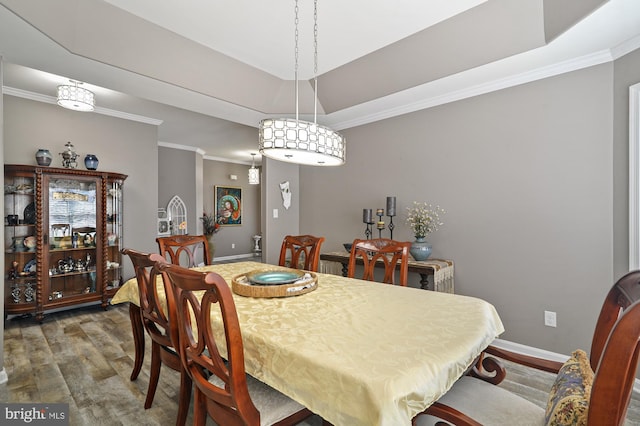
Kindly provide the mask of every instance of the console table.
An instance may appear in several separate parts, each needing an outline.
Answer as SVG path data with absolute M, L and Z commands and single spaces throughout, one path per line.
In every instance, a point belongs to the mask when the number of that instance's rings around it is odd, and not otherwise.
M 421 288 L 448 293 L 454 293 L 454 264 L 452 260 L 436 259 L 428 259 L 424 261 L 417 261 L 410 259 L 408 265 L 409 272 L 415 272 L 419 274 L 421 278 L 420 283 Z M 347 276 L 350 254 L 347 252 L 330 252 L 320 254 L 320 261 L 337 262 L 342 264 L 342 276 Z M 430 289 L 428 277 L 433 276 L 434 286 Z M 362 264 L 362 259 L 358 259 L 358 264 Z

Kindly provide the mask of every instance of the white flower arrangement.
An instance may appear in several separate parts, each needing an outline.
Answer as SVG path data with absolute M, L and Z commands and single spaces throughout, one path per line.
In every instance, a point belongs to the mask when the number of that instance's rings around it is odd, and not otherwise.
M 416 238 L 424 238 L 431 233 L 439 229 L 443 224 L 439 216 L 446 213 L 439 205 L 433 206 L 425 202 L 420 203 L 414 201 L 413 206 L 407 208 L 407 218 L 406 223 L 411 227 Z

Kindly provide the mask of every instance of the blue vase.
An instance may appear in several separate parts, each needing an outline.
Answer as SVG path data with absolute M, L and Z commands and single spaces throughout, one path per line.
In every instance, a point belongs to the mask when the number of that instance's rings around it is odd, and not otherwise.
M 416 261 L 423 261 L 429 258 L 431 254 L 432 250 L 432 245 L 424 239 L 426 237 L 416 237 L 416 240 L 411 244 L 410 253 Z
M 99 161 L 97 157 L 95 155 L 91 154 L 87 154 L 84 160 L 85 166 L 88 170 L 96 170 L 98 166 Z
M 38 165 L 41 166 L 48 166 L 51 164 L 52 160 L 52 155 L 48 149 L 39 149 L 36 153 L 35 157 Z

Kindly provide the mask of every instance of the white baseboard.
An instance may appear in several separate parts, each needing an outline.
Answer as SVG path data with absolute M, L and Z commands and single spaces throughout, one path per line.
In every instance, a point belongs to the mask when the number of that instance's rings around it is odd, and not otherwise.
M 8 382 L 8 376 L 5 369 L 3 368 L 0 372 L 0 385 Z
M 521 344 L 500 339 L 497 339 L 492 342 L 492 345 L 502 349 L 508 350 L 517 353 L 561 362 L 565 362 L 569 357 L 569 355 L 565 355 Z M 634 387 L 633 391 L 636 393 L 640 393 L 640 381 L 637 377 L 634 383 Z
M 246 253 L 248 254 L 243 254 L 227 256 L 219 257 L 214 257 L 213 261 L 216 262 L 223 262 L 233 260 L 248 258 L 255 258 L 260 259 L 260 256 L 256 256 L 255 254 L 251 253 Z
M 492 342 L 492 345 L 502 349 L 525 355 L 548 359 L 564 363 L 569 357 L 569 356 L 521 344 L 500 339 L 497 339 Z

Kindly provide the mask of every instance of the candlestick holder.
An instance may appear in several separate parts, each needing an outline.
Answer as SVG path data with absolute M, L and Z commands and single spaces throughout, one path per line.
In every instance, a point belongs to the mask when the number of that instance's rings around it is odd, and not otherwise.
M 373 231 L 373 222 L 367 222 L 366 225 L 365 235 L 367 240 L 371 239 Z
M 390 239 L 393 239 L 393 231 L 395 227 L 394 223 L 393 222 L 393 216 L 389 215 L 390 220 L 389 223 L 388 228 L 390 232 Z
M 388 196 L 386 200 L 387 215 L 390 219 L 389 223 L 388 228 L 390 232 L 390 239 L 393 239 L 393 231 L 395 227 L 393 223 L 393 218 L 396 214 L 396 197 L 394 196 Z
M 385 228 L 385 224 L 384 221 L 382 221 L 383 212 L 380 208 L 377 212 L 377 215 L 379 219 L 377 223 L 377 228 L 379 232 L 379 238 L 382 238 L 382 232 Z

